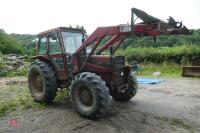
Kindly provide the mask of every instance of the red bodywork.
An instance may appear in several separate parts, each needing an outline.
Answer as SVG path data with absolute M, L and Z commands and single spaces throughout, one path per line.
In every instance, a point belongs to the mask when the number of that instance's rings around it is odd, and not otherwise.
M 131 25 L 121 25 L 105 27 L 100 27 L 95 30 L 83 43 L 81 47 L 73 54 L 72 59 L 72 63 L 71 61 L 73 67 L 72 72 L 73 76 L 81 72 L 85 71 L 89 72 L 93 72 L 101 76 L 103 80 L 105 80 L 107 85 L 111 88 L 113 84 L 114 84 L 120 80 L 120 73 L 124 71 L 125 65 L 124 57 L 116 57 L 112 55 L 101 55 L 104 50 L 108 49 L 111 45 L 117 44 L 117 47 L 115 47 L 114 52 L 120 45 L 124 39 L 129 38 L 133 38 L 137 36 L 152 36 L 154 37 L 165 34 L 169 35 L 184 34 L 188 34 L 191 32 L 184 26 L 177 26 L 175 25 L 179 22 L 174 22 L 173 18 L 167 23 L 163 21 L 153 17 L 140 10 L 133 8 L 132 13 Z M 42 57 L 39 56 L 35 57 L 44 60 L 48 61 L 49 57 L 56 58 L 61 56 L 64 58 L 65 70 L 61 71 L 56 70 L 59 80 L 66 80 L 64 81 L 70 80 L 74 77 L 68 77 L 69 71 L 67 68 L 67 61 L 66 57 L 67 55 L 64 50 L 64 46 L 62 40 L 61 31 L 65 30 L 70 32 L 70 29 L 61 27 L 56 29 L 40 33 L 39 35 L 47 34 L 50 32 L 58 32 L 60 36 L 60 40 L 61 44 L 62 54 L 58 55 L 46 55 Z M 96 51 L 97 48 L 101 42 L 107 35 L 112 37 L 106 42 Z M 134 14 L 143 20 L 145 22 L 135 24 Z M 87 46 L 93 47 L 90 54 L 86 56 L 84 51 Z M 79 28 L 78 32 L 81 32 Z M 85 55 L 84 58 L 81 57 Z

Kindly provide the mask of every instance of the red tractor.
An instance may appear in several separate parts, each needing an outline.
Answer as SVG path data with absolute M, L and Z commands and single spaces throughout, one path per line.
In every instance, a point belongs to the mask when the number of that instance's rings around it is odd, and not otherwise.
M 95 118 L 106 114 L 110 104 L 110 96 L 112 96 L 114 100 L 121 101 L 128 101 L 136 95 L 138 87 L 135 75 L 131 71 L 130 67 L 125 65 L 125 58 L 122 56 L 116 56 L 115 52 L 126 38 L 134 38 L 138 36 L 153 36 L 154 38 L 159 35 L 166 34 L 170 35 L 181 34 L 188 34 L 192 33 L 180 22 L 176 22 L 172 17 L 166 22 L 151 16 L 144 12 L 136 8 L 132 8 L 132 12 L 131 25 L 122 25 L 97 28 L 90 36 L 86 38 L 85 29 L 60 27 L 40 33 L 38 34 L 39 41 L 36 46 L 37 52 L 37 56 L 33 57 L 33 61 L 30 67 L 28 78 L 30 92 L 35 101 L 40 102 L 49 103 L 53 101 L 59 88 L 69 88 L 72 101 L 75 107 L 82 117 Z M 135 24 L 135 15 L 143 21 L 143 22 Z M 104 40 L 104 43 L 101 41 Z

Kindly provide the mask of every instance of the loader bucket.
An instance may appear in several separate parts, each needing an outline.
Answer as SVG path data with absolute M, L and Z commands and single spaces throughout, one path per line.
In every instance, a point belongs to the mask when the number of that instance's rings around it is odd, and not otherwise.
M 182 69 L 182 76 L 185 77 L 200 77 L 200 66 L 183 66 Z

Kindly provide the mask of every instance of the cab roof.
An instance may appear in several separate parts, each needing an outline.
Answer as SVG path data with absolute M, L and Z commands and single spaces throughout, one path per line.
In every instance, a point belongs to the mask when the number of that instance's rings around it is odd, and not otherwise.
M 67 31 L 78 32 L 82 32 L 82 29 L 77 28 L 65 27 L 59 27 L 55 28 L 41 32 L 37 35 L 39 36 L 44 35 L 52 32 L 61 31 Z

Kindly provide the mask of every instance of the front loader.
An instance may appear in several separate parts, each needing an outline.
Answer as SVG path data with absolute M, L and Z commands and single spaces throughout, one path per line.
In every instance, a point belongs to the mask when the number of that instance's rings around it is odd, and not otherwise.
M 144 36 L 152 36 L 156 41 L 156 36 L 163 35 L 191 34 L 191 31 L 181 24 L 183 22 L 177 22 L 172 18 L 165 22 L 150 15 L 136 8 L 132 8 L 131 12 L 131 24 L 103 27 L 97 28 L 90 36 L 86 38 L 86 34 L 84 29 L 60 27 L 37 34 L 40 40 L 36 46 L 37 54 L 33 59 L 29 72 L 28 77 L 30 92 L 35 101 L 39 102 L 50 103 L 53 101 L 59 88 L 69 88 L 72 102 L 77 111 L 81 116 L 92 119 L 100 117 L 106 114 L 109 108 L 111 95 L 114 100 L 126 102 L 136 95 L 138 87 L 135 75 L 131 71 L 130 66 L 125 65 L 125 60 L 124 56 L 119 56 L 115 55 L 116 50 L 117 50 L 126 38 L 133 38 Z M 135 23 L 135 17 L 139 18 L 143 21 L 139 23 Z M 102 42 L 102 40 L 107 40 Z

